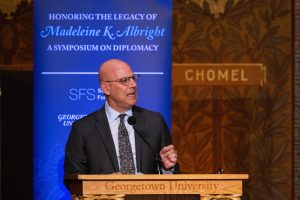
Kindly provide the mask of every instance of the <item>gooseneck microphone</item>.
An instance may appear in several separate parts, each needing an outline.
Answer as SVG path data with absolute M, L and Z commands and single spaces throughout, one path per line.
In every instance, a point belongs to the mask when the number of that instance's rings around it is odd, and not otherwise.
M 157 170 L 159 174 L 161 174 L 160 167 L 160 165 L 164 165 L 159 155 L 160 154 L 156 152 L 151 145 L 143 136 L 135 127 L 136 121 L 136 117 L 132 116 L 130 116 L 127 121 L 129 125 L 131 125 L 136 133 L 140 136 L 140 137 L 148 146 L 151 150 L 155 156 L 155 160 L 157 165 Z

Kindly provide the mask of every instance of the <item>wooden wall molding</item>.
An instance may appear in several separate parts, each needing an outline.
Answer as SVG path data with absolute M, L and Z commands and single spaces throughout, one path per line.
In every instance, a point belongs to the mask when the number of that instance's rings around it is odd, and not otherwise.
M 295 38 L 294 45 L 295 49 L 294 56 L 295 61 L 294 72 L 294 188 L 295 198 L 293 199 L 300 199 L 300 0 L 296 0 L 295 2 L 294 19 L 295 35 L 294 33 Z

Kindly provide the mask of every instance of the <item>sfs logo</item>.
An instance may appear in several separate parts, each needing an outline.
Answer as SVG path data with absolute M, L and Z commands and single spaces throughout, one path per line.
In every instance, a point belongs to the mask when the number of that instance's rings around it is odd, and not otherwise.
M 71 88 L 69 91 L 69 99 L 73 101 L 87 100 L 90 101 L 98 100 L 103 101 L 105 100 L 105 97 L 101 89 L 100 88 L 96 89 L 92 88 Z

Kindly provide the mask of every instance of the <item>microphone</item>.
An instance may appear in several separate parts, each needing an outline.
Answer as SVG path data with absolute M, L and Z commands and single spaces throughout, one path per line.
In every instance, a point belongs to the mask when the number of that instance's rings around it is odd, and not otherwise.
M 223 168 L 219 168 L 216 170 L 216 174 L 223 174 L 224 170 Z
M 127 119 L 129 120 L 127 120 L 129 125 L 134 126 L 136 123 L 136 118 L 133 116 L 131 116 Z M 134 127 L 133 126 L 133 128 L 134 128 Z
M 155 160 L 157 165 L 157 170 L 159 174 L 161 174 L 160 169 L 160 163 L 164 168 L 164 164 L 161 159 L 159 155 L 153 148 L 151 145 L 143 136 L 135 127 L 136 121 L 136 117 L 132 116 L 130 116 L 127 121 L 129 125 L 131 125 L 132 126 L 134 130 L 148 146 L 151 150 L 155 156 Z

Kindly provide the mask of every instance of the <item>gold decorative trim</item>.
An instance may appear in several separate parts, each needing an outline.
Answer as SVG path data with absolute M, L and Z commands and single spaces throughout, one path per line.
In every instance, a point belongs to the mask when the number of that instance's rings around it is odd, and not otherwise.
M 217 199 L 224 200 L 238 200 L 242 199 L 240 197 L 240 195 L 201 195 L 201 200 L 219 200 Z
M 126 195 L 119 195 L 121 194 L 115 195 L 84 195 L 72 194 L 72 200 L 124 200 L 125 196 Z

